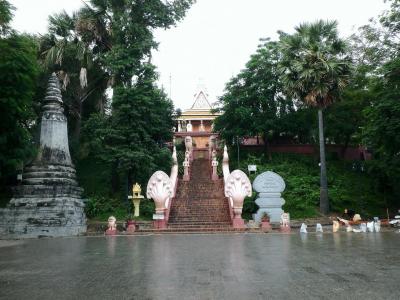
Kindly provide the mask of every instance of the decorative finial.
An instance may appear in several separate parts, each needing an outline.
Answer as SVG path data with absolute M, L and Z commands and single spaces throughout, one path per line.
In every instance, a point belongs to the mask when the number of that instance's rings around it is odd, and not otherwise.
M 43 109 L 44 111 L 53 110 L 61 110 L 62 112 L 62 104 L 63 104 L 59 80 L 55 73 L 53 72 L 50 77 L 48 81 L 48 83 Z

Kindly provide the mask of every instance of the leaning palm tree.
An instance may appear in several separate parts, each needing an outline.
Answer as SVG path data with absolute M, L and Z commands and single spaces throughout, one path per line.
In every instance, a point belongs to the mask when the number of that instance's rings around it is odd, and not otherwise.
M 318 108 L 319 132 L 320 154 L 320 211 L 324 214 L 329 213 L 329 204 L 327 182 L 325 151 L 325 144 L 323 126 L 323 109 L 334 102 L 340 99 L 340 94 L 344 87 L 348 84 L 351 71 L 351 61 L 346 54 L 347 46 L 344 40 L 338 38 L 337 21 L 318 21 L 314 23 L 305 23 L 295 28 L 295 33 L 291 35 L 281 33 L 280 43 L 281 55 L 280 69 L 282 82 L 287 94 L 294 98 L 303 102 L 307 105 Z
M 80 12 L 69 15 L 65 11 L 49 17 L 49 33 L 40 37 L 40 46 L 39 44 L 40 61 L 45 69 L 51 72 L 56 71 L 63 84 L 63 88 L 66 94 L 64 96 L 65 103 L 68 108 L 68 116 L 72 117 L 74 130 L 73 134 L 76 140 L 79 141 L 82 121 L 84 110 L 84 103 L 92 102 L 89 106 L 85 105 L 90 110 L 104 112 L 106 97 L 103 95 L 110 77 L 101 67 L 98 57 L 94 52 L 91 41 L 86 33 L 83 39 L 77 27 L 79 22 L 83 22 L 83 16 Z

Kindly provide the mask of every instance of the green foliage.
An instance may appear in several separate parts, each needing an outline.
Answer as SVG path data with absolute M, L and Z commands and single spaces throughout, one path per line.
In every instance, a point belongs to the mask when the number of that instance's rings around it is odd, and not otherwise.
M 110 121 L 110 132 L 106 135 L 104 143 L 107 151 L 106 156 L 109 162 L 118 162 L 118 168 L 128 173 L 128 177 L 134 178 L 138 181 L 145 181 L 157 169 L 169 169 L 171 161 L 171 153 L 167 148 L 163 147 L 165 142 L 172 139 L 172 131 L 173 123 L 172 119 L 173 107 L 172 102 L 166 99 L 165 94 L 156 88 L 153 83 L 155 79 L 152 70 L 150 69 L 144 71 L 143 77 L 138 78 L 135 88 L 124 88 L 120 86 L 115 89 L 113 100 L 113 114 Z
M 79 12 L 71 17 L 60 14 L 51 19 L 53 35 L 58 35 L 62 38 L 53 43 L 57 53 L 62 53 L 64 60 L 71 56 L 71 65 L 82 66 L 89 68 L 90 64 L 101 67 L 98 73 L 106 71 L 106 78 L 112 78 L 109 82 L 113 88 L 112 110 L 110 114 L 96 113 L 96 110 L 91 110 L 94 114 L 84 121 L 79 154 L 83 164 L 79 174 L 90 200 L 89 213 L 96 218 L 106 218 L 112 208 L 115 215 L 128 212 L 126 197 L 133 183 L 138 182 L 144 188 L 150 176 L 156 170 L 170 171 L 171 161 L 171 153 L 166 147 L 166 142 L 172 139 L 172 116 L 174 112 L 172 103 L 163 91 L 156 86 L 157 75 L 154 66 L 150 63 L 151 52 L 157 45 L 153 36 L 153 30 L 160 27 L 167 28 L 173 25 L 182 18 L 192 2 L 191 0 L 179 0 L 167 2 L 158 0 L 140 1 L 131 1 L 91 0 Z M 149 201 L 142 201 L 141 212 L 144 218 L 151 218 L 155 205 Z M 95 161 L 98 166 L 104 165 L 97 168 L 97 185 L 101 186 L 97 192 L 90 180 L 90 175 L 93 171 L 88 160 Z M 75 84 L 71 89 L 80 92 L 79 85 Z M 80 69 L 76 68 L 68 72 L 75 74 Z M 63 28 L 73 29 L 72 39 L 69 31 Z M 84 49 L 84 55 L 80 55 L 79 49 Z M 100 195 L 109 195 L 104 200 Z M 104 91 L 105 85 L 97 90 Z M 65 46 L 71 44 L 71 51 Z M 93 87 L 100 84 L 95 81 Z
M 303 101 L 309 106 L 324 107 L 334 102 L 339 98 L 341 92 L 350 80 L 351 62 L 347 48 L 346 42 L 338 37 L 337 25 L 337 21 L 323 21 L 321 20 L 314 23 L 304 23 L 295 28 L 295 33 L 291 35 L 281 33 L 279 46 L 282 53 L 282 58 L 279 64 L 281 79 L 283 83 L 285 92 L 294 98 Z
M 132 203 L 129 203 L 129 210 L 126 205 L 122 205 L 119 199 L 103 197 L 89 197 L 86 203 L 85 210 L 86 216 L 92 220 L 106 221 L 110 215 L 116 216 L 117 220 L 125 220 L 129 218 L 137 220 L 151 220 L 154 212 L 155 208 L 154 202 L 146 199 L 141 200 L 140 207 L 140 217 L 132 217 L 133 205 Z
M 240 169 L 247 173 L 247 166 L 250 164 L 257 164 L 257 174 L 251 174 L 249 177 L 253 183 L 256 176 L 266 171 L 272 171 L 277 173 L 285 179 L 286 187 L 283 197 L 287 203 L 284 206 L 284 210 L 290 213 L 292 218 L 301 218 L 314 217 L 319 215 L 318 209 L 319 199 L 319 171 L 318 162 L 314 158 L 302 155 L 286 154 L 272 154 L 272 160 L 267 160 L 264 156 L 252 151 L 242 151 L 241 155 L 242 159 L 240 165 Z M 332 161 L 328 161 L 329 197 L 332 212 L 341 214 L 345 208 L 354 209 L 364 217 L 371 217 L 376 215 L 385 216 L 386 204 L 384 200 L 384 196 L 376 187 L 373 179 L 365 172 L 361 172 L 358 168 L 354 168 L 354 162 Z M 258 208 L 254 201 L 257 197 L 255 192 L 253 196 L 245 199 L 243 210 L 243 214 L 245 218 L 249 218 Z M 236 167 L 234 162 L 231 169 Z
M 224 113 L 215 120 L 215 130 L 220 132 L 223 138 L 230 141 L 237 137 L 262 135 L 266 140 L 274 136 L 289 135 L 293 136 L 298 133 L 297 128 L 299 128 L 289 121 L 289 115 L 295 112 L 294 105 L 292 101 L 283 96 L 282 92 L 282 88 L 277 69 L 278 62 L 280 57 L 277 42 L 266 40 L 257 50 L 246 65 L 246 68 L 228 82 L 225 88 L 225 93 L 219 100 L 221 108 L 218 110 Z
M 156 169 L 169 170 L 171 163 L 171 154 L 164 146 L 165 142 L 171 140 L 173 123 L 172 116 L 174 111 L 172 103 L 162 90 L 158 89 L 155 83 L 157 78 L 154 67 L 150 62 L 151 51 L 157 46 L 153 36 L 153 30 L 160 27 L 167 28 L 173 25 L 184 16 L 192 1 L 182 1 L 164 2 L 156 0 L 134 2 L 130 1 L 92 1 L 82 11 L 84 16 L 80 22 L 80 31 L 87 39 L 92 38 L 91 43 L 102 49 L 100 55 L 103 66 L 112 74 L 114 86 L 111 116 L 103 124 L 107 126 L 94 131 L 95 140 L 99 142 L 101 150 L 100 157 L 120 172 L 126 179 L 129 187 L 134 180 L 144 184 Z M 97 29 L 106 35 L 106 40 L 110 42 L 106 48 L 101 47 Z
M 400 139 L 399 135 L 400 125 L 400 105 L 399 101 L 400 93 L 398 88 L 400 68 L 400 59 L 395 59 L 385 64 L 382 69 L 385 75 L 383 79 L 377 80 L 373 90 L 375 96 L 372 101 L 372 105 L 364 109 L 365 117 L 368 121 L 363 128 L 363 133 L 364 143 L 372 149 L 375 159 L 368 165 L 370 171 L 377 179 L 381 188 L 388 198 L 386 199 L 390 204 L 398 207 L 400 204 L 398 197 L 400 190 L 398 186 L 400 179 Z
M 44 69 L 44 73 L 57 72 L 58 76 L 63 81 L 63 90 L 62 90 L 65 112 L 68 122 L 70 137 L 70 143 L 74 156 L 80 141 L 80 134 L 82 125 L 92 113 L 105 113 L 107 106 L 107 98 L 105 92 L 109 80 L 109 76 L 102 67 L 99 56 L 91 44 L 80 34 L 79 25 L 82 21 L 83 16 L 80 11 L 71 15 L 64 12 L 55 14 L 49 17 L 49 32 L 37 39 L 40 45 L 39 54 L 39 60 Z
M 343 150 L 344 152 L 349 145 L 359 145 L 361 142 L 361 132 L 360 128 L 364 125 L 366 121 L 363 115 L 363 109 L 369 105 L 368 101 L 370 97 L 370 92 L 353 84 L 346 89 L 345 89 L 342 96 L 342 101 L 334 103 L 325 110 L 325 135 L 329 143 L 334 143 L 339 145 L 343 145 Z
M 0 0 L 0 36 L 7 34 L 11 32 L 11 29 L 9 25 L 13 17 L 13 10 L 15 9 L 9 2 L 9 1 L 4 0 Z
M 33 108 L 32 98 L 35 91 L 36 80 L 38 73 L 38 65 L 36 59 L 37 48 L 33 40 L 29 36 L 17 35 L 10 35 L 9 37 L 0 39 L 0 87 L 1 91 L 0 98 L 0 110 L 2 114 L 0 121 L 0 175 L 5 176 L 13 173 L 17 167 L 22 165 L 26 160 L 32 157 L 33 153 L 31 129 L 36 118 Z
M 398 92 L 400 68 L 398 34 L 399 36 L 400 4 L 399 0 L 390 0 L 390 9 L 384 12 L 379 16 L 378 21 L 373 19 L 370 23 L 360 28 L 359 34 L 353 36 L 353 54 L 357 62 L 357 80 L 358 88 L 366 92 L 367 104 L 363 107 L 362 116 L 364 120 L 361 129 L 362 142 L 372 151 L 374 159 L 367 164 L 367 170 L 375 179 L 375 184 L 384 193 L 387 206 L 400 207 L 398 196 L 400 192 L 398 186 L 400 170 L 400 163 L 399 154 L 400 144 L 398 134 L 400 119 L 399 92 Z

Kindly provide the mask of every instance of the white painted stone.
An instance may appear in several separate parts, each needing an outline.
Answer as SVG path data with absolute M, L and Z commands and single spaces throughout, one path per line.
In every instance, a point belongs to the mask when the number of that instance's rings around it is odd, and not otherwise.
M 365 223 L 361 223 L 363 224 L 360 224 L 360 230 L 364 233 L 368 232 L 367 231 L 367 225 Z
M 267 171 L 257 176 L 253 183 L 254 190 L 258 192 L 258 197 L 254 202 L 260 207 L 254 217 L 256 222 L 260 222 L 261 218 L 264 213 L 269 213 L 271 223 L 279 223 L 281 216 L 284 212 L 282 208 L 286 201 L 281 197 L 281 193 L 285 190 L 285 183 L 281 176 L 271 171 Z
M 252 189 L 250 180 L 244 172 L 240 170 L 234 170 L 228 177 L 225 183 L 225 196 L 228 197 L 231 202 L 234 212 L 235 218 L 240 218 L 242 211 L 244 199 L 246 196 L 249 197 L 252 195 Z
M 307 225 L 304 223 L 303 222 L 300 228 L 300 233 L 307 233 Z
M 375 232 L 380 232 L 381 228 L 381 221 L 377 220 L 379 221 L 374 222 L 374 228 Z
M 368 222 L 367 224 L 367 228 L 369 232 L 374 232 L 374 222 L 372 221 L 373 222 Z
M 281 176 L 273 172 L 269 171 L 267 171 L 257 176 L 253 183 L 253 187 L 256 192 L 263 193 L 282 193 L 285 189 L 285 183 Z
M 156 209 L 156 214 L 163 214 L 168 205 L 168 201 L 173 194 L 173 190 L 172 183 L 169 177 L 165 172 L 161 171 L 156 171 L 150 178 L 148 182 L 146 195 L 148 199 L 153 199 L 155 203 Z

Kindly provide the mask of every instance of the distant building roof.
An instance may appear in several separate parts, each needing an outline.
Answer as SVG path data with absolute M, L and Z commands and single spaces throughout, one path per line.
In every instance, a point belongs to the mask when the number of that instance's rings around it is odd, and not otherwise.
M 211 106 L 208 100 L 208 94 L 204 84 L 200 83 L 197 88 L 197 91 L 195 95 L 194 96 L 194 102 L 191 108 L 192 109 L 211 109 Z
M 212 120 L 221 113 L 211 113 L 212 107 L 208 99 L 208 95 L 206 87 L 203 83 L 198 83 L 197 90 L 194 96 L 194 101 L 190 109 L 185 110 L 182 114 L 178 119 L 179 120 L 197 119 Z

